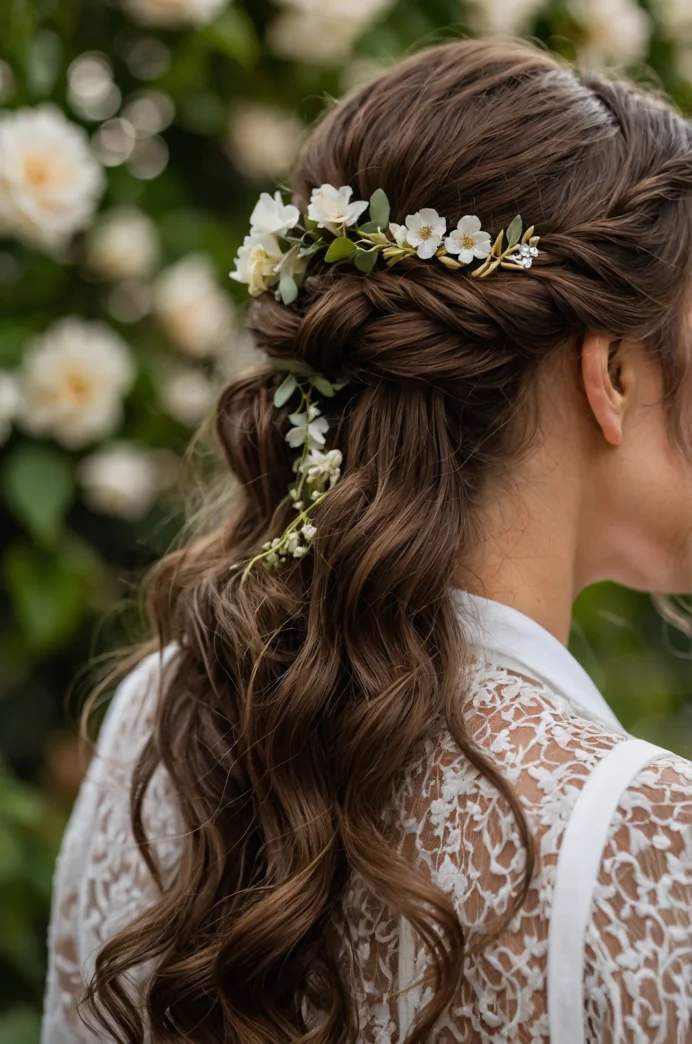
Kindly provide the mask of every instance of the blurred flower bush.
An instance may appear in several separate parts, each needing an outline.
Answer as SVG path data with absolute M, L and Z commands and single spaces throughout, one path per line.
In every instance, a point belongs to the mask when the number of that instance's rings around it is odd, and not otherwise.
M 177 472 L 192 430 L 208 412 L 222 379 L 254 357 L 237 321 L 244 290 L 227 278 L 259 190 L 273 190 L 285 176 L 306 132 L 324 103 L 384 68 L 415 45 L 469 33 L 523 33 L 589 65 L 618 66 L 670 91 L 685 111 L 692 107 L 692 5 L 686 0 L 103 0 L 6 0 L 0 6 L 0 491 L 3 503 L 0 614 L 0 1044 L 26 1044 L 37 1041 L 51 868 L 62 824 L 79 781 L 82 763 L 65 699 L 78 668 L 93 655 L 131 637 L 130 619 L 94 628 L 132 588 L 132 579 L 166 548 L 180 524 Z M 692 685 L 685 641 L 672 638 L 647 599 L 605 584 L 580 596 L 573 638 L 574 648 L 632 731 L 692 756 Z

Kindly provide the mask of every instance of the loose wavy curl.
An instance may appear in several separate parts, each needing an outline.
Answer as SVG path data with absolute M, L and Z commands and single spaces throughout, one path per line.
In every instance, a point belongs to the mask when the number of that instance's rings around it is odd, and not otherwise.
M 295 203 L 304 209 L 312 188 L 324 182 L 352 186 L 358 199 L 384 188 L 397 221 L 426 205 L 455 220 L 476 212 L 491 231 L 504 228 L 518 211 L 541 234 L 541 254 L 530 273 L 498 272 L 483 282 L 420 260 L 368 275 L 315 265 L 295 306 L 285 308 L 268 292 L 251 305 L 247 322 L 258 346 L 271 356 L 298 356 L 333 379 L 352 379 L 324 410 L 344 459 L 343 476 L 319 509 L 313 551 L 276 574 L 255 568 L 243 588 L 230 566 L 255 553 L 290 522 L 291 452 L 285 441 L 288 408 L 273 408 L 276 370 L 264 363 L 231 380 L 219 398 L 215 426 L 224 459 L 243 487 L 242 504 L 216 531 L 161 560 L 148 587 L 148 612 L 157 647 L 176 640 L 182 647 L 159 699 L 155 727 L 132 778 L 132 818 L 135 837 L 161 892 L 154 905 L 102 947 L 86 997 L 90 1014 L 121 1043 L 163 1042 L 352 1044 L 359 1037 L 355 1005 L 343 977 L 334 926 L 348 874 L 357 870 L 382 902 L 411 922 L 430 948 L 435 994 L 406 1038 L 406 1044 L 428 1041 L 435 1021 L 460 988 L 467 949 L 451 900 L 393 850 L 382 820 L 403 769 L 423 740 L 442 727 L 511 804 L 529 855 L 522 885 L 493 935 L 501 931 L 524 901 L 535 863 L 532 839 L 514 791 L 467 735 L 463 712 L 464 629 L 449 592 L 478 539 L 477 505 L 489 481 L 506 473 L 538 434 L 532 396 L 542 364 L 592 330 L 644 340 L 662 361 L 673 436 L 683 435 L 675 393 L 685 366 L 678 333 L 692 255 L 692 136 L 689 125 L 667 103 L 626 83 L 574 71 L 529 45 L 463 40 L 422 51 L 361 88 L 328 111 L 302 151 L 292 182 Z M 170 777 L 186 828 L 183 857 L 171 880 L 160 873 L 142 823 L 142 802 L 153 773 L 162 764 Z M 124 984 L 133 967 L 153 961 L 142 1006 L 134 1003 Z M 310 1031 L 302 1011 L 305 1000 L 324 1015 Z

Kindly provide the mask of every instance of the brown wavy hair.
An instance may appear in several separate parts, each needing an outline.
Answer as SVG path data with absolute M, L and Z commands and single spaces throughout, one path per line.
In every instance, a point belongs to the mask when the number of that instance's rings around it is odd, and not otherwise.
M 421 207 L 433 207 L 453 224 L 465 213 L 477 213 L 493 235 L 518 213 L 541 234 L 540 255 L 530 272 L 499 271 L 484 281 L 418 259 L 367 275 L 315 263 L 296 305 L 287 308 L 267 292 L 251 304 L 247 322 L 259 348 L 273 357 L 297 357 L 347 386 L 323 404 L 333 442 L 343 453 L 342 477 L 317 511 L 313 551 L 274 573 L 255 567 L 244 586 L 230 565 L 244 561 L 291 521 L 292 452 L 285 441 L 290 407 L 273 408 L 277 370 L 265 362 L 232 379 L 217 400 L 216 430 L 224 461 L 243 489 L 236 507 L 214 530 L 160 561 L 148 586 L 148 611 L 157 647 L 176 640 L 182 647 L 159 699 L 154 730 L 136 767 L 132 787 L 133 832 L 160 890 L 156 903 L 102 947 L 87 995 L 89 1013 L 120 1042 L 162 1042 L 346 1044 L 358 1040 L 356 1006 L 342 975 L 335 925 L 348 875 L 357 870 L 381 902 L 410 921 L 429 948 L 435 993 L 405 1040 L 420 1044 L 460 987 L 467 948 L 451 899 L 393 849 L 382 815 L 393 800 L 401 773 L 423 740 L 446 727 L 469 759 L 511 803 L 528 855 L 523 883 L 493 935 L 501 931 L 524 901 L 533 874 L 535 849 L 519 801 L 487 756 L 473 746 L 463 716 L 464 627 L 449 592 L 467 567 L 477 538 L 477 506 L 488 483 L 505 474 L 538 435 L 532 392 L 542 363 L 592 330 L 645 341 L 663 364 L 673 434 L 680 435 L 682 411 L 672 408 L 685 364 L 678 337 L 692 254 L 692 136 L 689 125 L 668 103 L 631 85 L 576 71 L 528 44 L 461 41 L 423 50 L 331 107 L 304 147 L 292 179 L 293 200 L 303 210 L 315 185 L 351 185 L 358 200 L 383 187 L 397 223 Z M 142 801 L 153 774 L 162 763 L 172 782 L 186 829 L 182 857 L 172 880 L 161 873 L 142 826 Z M 129 971 L 153 960 L 141 1009 L 123 987 Z M 310 1031 L 302 1015 L 306 999 L 324 1016 Z

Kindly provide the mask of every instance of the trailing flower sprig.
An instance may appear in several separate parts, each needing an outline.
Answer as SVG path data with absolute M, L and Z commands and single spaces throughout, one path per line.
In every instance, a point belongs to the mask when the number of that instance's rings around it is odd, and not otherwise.
M 247 285 L 253 297 L 273 288 L 277 299 L 288 305 L 296 300 L 311 258 L 320 255 L 327 264 L 351 263 L 362 273 L 372 272 L 380 256 L 389 269 L 407 258 L 436 259 L 449 269 L 459 270 L 480 259 L 484 262 L 470 274 L 482 279 L 500 267 L 516 270 L 529 269 L 539 252 L 533 225 L 522 235 L 522 221 L 519 215 L 493 240 L 476 215 L 463 215 L 455 228 L 448 231 L 447 220 L 430 207 L 407 216 L 403 225 L 390 221 L 390 204 L 385 192 L 378 188 L 368 200 L 352 200 L 352 187 L 324 184 L 313 190 L 306 214 L 302 216 L 294 204 L 285 204 L 278 190 L 273 196 L 263 192 L 251 215 L 251 229 L 239 250 L 231 278 Z M 367 209 L 368 221 L 358 224 Z
M 253 567 L 260 562 L 269 570 L 291 560 L 303 557 L 309 550 L 317 528 L 310 520 L 314 512 L 340 477 L 342 454 L 338 449 L 325 450 L 328 422 L 312 399 L 315 391 L 331 399 L 348 381 L 344 379 L 332 383 L 301 360 L 278 358 L 269 360 L 277 369 L 288 370 L 286 376 L 275 392 L 273 401 L 277 408 L 284 407 L 296 392 L 300 395 L 300 404 L 297 411 L 288 415 L 291 426 L 285 437 L 289 445 L 301 452 L 292 465 L 297 476 L 289 489 L 289 495 L 297 514 L 281 535 L 264 544 L 261 552 L 253 557 L 245 567 L 241 579 L 242 585 Z

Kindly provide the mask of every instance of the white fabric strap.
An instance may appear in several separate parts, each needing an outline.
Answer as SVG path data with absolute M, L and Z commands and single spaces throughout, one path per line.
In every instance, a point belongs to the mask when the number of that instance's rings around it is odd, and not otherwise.
M 585 1044 L 584 1019 L 584 966 L 587 928 L 589 923 L 593 898 L 610 824 L 624 792 L 638 772 L 658 758 L 671 755 L 669 751 L 642 740 L 632 739 L 616 745 L 593 769 L 574 807 L 565 831 L 556 868 L 548 941 L 548 998 L 549 1038 L 553 1044 Z
M 398 1011 L 399 1033 L 400 1039 L 404 1040 L 415 1018 L 420 988 L 411 988 L 411 984 L 414 980 L 415 972 L 415 947 L 412 927 L 406 918 L 402 916 L 399 923 L 398 987 L 400 991 L 405 989 L 407 991 L 398 995 Z

